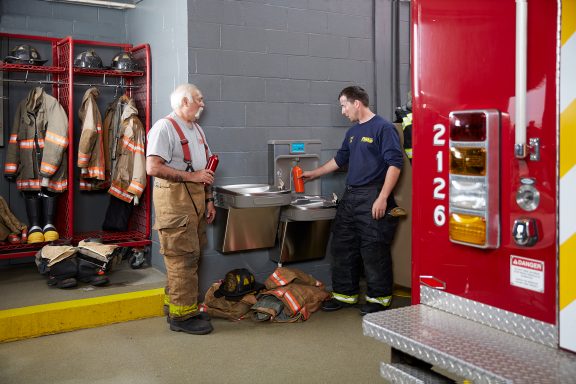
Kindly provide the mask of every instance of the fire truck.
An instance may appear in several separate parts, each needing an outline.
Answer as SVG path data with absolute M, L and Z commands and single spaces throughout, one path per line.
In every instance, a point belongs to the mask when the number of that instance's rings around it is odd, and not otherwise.
M 390 345 L 391 354 L 380 366 L 380 375 L 393 382 L 442 382 L 452 380 L 479 383 L 576 383 L 576 148 L 576 20 L 576 0 L 411 0 L 411 48 L 413 115 L 412 306 L 366 315 L 363 321 L 364 334 Z

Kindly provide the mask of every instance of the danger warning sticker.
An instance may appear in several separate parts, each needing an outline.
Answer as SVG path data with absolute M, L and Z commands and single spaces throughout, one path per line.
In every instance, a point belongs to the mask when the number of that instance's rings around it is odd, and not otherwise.
M 517 256 L 511 254 L 510 263 L 510 284 L 522 288 L 538 292 L 544 292 L 544 268 L 545 266 L 543 261 Z

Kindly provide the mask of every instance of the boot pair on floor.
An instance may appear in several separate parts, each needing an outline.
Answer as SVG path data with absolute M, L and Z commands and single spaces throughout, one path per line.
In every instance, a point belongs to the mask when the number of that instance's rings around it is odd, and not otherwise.
M 182 332 L 197 335 L 203 335 L 211 333 L 213 331 L 213 327 L 211 323 L 211 317 L 207 313 L 199 311 L 193 316 L 184 320 L 175 319 L 170 317 L 169 312 L 169 305 L 165 304 L 163 308 L 164 313 L 167 317 L 167 321 L 171 330 L 177 332 Z
M 54 224 L 54 219 L 56 211 L 56 196 L 50 196 L 43 193 L 27 193 L 25 196 L 25 200 L 27 215 L 30 223 L 30 227 L 28 233 L 28 238 L 27 242 L 30 244 L 54 241 L 59 239 L 59 235 Z
M 357 306 L 357 303 L 347 303 L 339 300 L 334 297 L 322 303 L 321 310 L 327 312 L 331 312 L 339 310 L 344 308 L 355 307 Z M 378 312 L 386 310 L 390 308 L 390 304 L 385 305 L 378 303 L 371 302 L 367 302 L 360 306 L 360 314 L 363 316 L 367 314 L 372 313 Z

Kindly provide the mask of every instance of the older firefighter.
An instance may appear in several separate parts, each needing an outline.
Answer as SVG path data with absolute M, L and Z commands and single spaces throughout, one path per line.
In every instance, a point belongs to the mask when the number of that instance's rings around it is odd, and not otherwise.
M 368 95 L 362 87 L 352 86 L 343 89 L 339 96 L 342 114 L 356 124 L 347 131 L 343 142 L 335 157 L 320 167 L 303 173 L 302 177 L 306 180 L 314 179 L 348 165 L 348 170 L 346 190 L 338 207 L 333 227 L 331 251 L 333 257 L 332 266 L 332 298 L 324 303 L 322 309 L 326 311 L 334 311 L 358 303 L 360 276 L 363 267 L 367 285 L 366 302 L 360 309 L 362 314 L 380 311 L 390 307 L 393 287 L 392 261 L 390 247 L 399 220 L 395 213 L 396 204 L 393 191 L 399 177 L 403 163 L 403 158 L 399 137 L 393 124 L 372 112 L 369 107 Z
M 155 177 L 154 182 L 153 199 L 155 211 L 155 227 L 158 231 L 160 242 L 160 252 L 164 257 L 167 273 L 167 294 L 165 302 L 168 311 L 170 330 L 194 334 L 207 334 L 213 330 L 209 315 L 198 310 L 198 265 L 202 246 L 206 245 L 205 222 L 212 223 L 216 213 L 211 187 L 214 181 L 214 172 L 205 168 L 210 152 L 204 132 L 197 122 L 204 107 L 204 100 L 201 91 L 193 84 L 182 84 L 175 89 L 170 97 L 173 112 L 164 118 L 157 121 L 149 132 L 147 149 L 146 168 L 148 174 Z

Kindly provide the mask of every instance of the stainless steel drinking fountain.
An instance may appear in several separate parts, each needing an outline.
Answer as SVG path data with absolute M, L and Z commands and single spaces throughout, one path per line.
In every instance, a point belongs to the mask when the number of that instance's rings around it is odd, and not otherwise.
M 235 184 L 237 185 L 214 186 L 217 219 L 215 225 L 215 243 L 218 251 L 225 253 L 274 247 L 276 242 L 276 235 L 280 214 L 280 207 L 291 203 L 290 191 L 278 188 L 273 185 L 261 184 Z
M 268 145 L 268 162 L 269 184 L 291 192 L 291 204 L 281 207 L 279 229 L 278 227 L 279 252 L 270 254 L 273 261 L 280 263 L 320 259 L 325 256 L 327 244 L 329 239 L 331 222 L 336 213 L 336 206 L 331 197 L 322 196 L 320 179 L 313 180 L 306 183 L 304 193 L 295 193 L 292 178 L 292 170 L 295 165 L 299 166 L 304 171 L 311 170 L 320 166 L 321 146 L 321 140 L 269 140 Z

